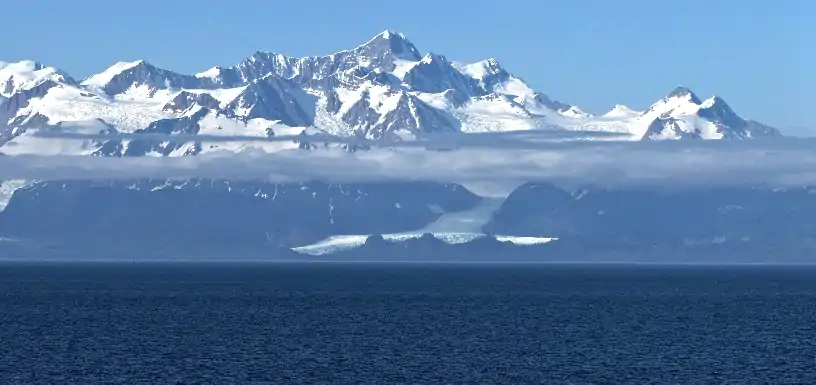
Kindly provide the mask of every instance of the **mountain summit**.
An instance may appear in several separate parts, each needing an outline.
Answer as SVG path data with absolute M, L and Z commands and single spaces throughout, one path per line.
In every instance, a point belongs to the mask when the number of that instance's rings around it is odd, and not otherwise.
M 351 51 L 358 55 L 373 59 L 388 56 L 401 60 L 415 61 L 420 59 L 422 55 L 417 49 L 403 34 L 394 32 L 389 30 L 385 30 L 366 43 Z
M 678 86 L 671 92 L 666 96 L 666 99 L 677 98 L 684 98 L 697 104 L 699 104 L 700 100 L 695 93 L 688 88 L 681 85 Z
M 41 129 L 84 130 L 94 126 L 121 133 L 155 132 L 218 135 L 261 136 L 323 133 L 380 140 L 411 140 L 430 132 L 478 133 L 523 130 L 561 130 L 600 131 L 626 134 L 628 139 L 742 139 L 780 135 L 776 129 L 741 118 L 718 96 L 703 101 L 689 89 L 680 85 L 643 112 L 620 106 L 598 117 L 533 89 L 520 77 L 508 71 L 494 57 L 473 63 L 460 63 L 439 53 L 421 52 L 406 36 L 386 29 L 355 48 L 321 56 L 295 57 L 273 52 L 256 52 L 232 67 L 217 67 L 192 75 L 174 72 L 141 60 L 117 63 L 79 83 L 62 71 L 34 62 L 0 63 L 0 150 L 4 153 L 43 153 L 42 141 L 31 138 L 29 134 Z M 235 149 L 243 147 L 223 142 L 205 146 L 193 143 L 146 148 L 128 151 L 133 141 L 60 146 L 61 151 L 73 154 L 122 155 L 192 155 L 216 149 Z M 301 147 L 296 143 L 253 143 L 268 150 Z M 96 122 L 76 126 L 70 122 Z
M 776 129 L 739 117 L 723 99 L 717 96 L 701 101 L 694 92 L 685 87 L 679 86 L 637 118 L 648 124 L 646 130 L 640 137 L 645 140 L 664 139 L 746 139 L 758 137 L 778 136 L 782 135 Z

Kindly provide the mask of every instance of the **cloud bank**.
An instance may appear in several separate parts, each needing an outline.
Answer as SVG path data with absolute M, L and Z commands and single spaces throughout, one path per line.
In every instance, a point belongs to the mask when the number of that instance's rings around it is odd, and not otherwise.
M 699 187 L 744 184 L 780 187 L 816 184 L 816 139 L 783 139 L 736 141 L 674 141 L 642 142 L 559 140 L 537 140 L 520 133 L 515 135 L 458 135 L 440 136 L 428 141 L 394 143 L 367 151 L 349 153 L 339 149 L 289 150 L 271 153 L 251 149 L 240 153 L 218 152 L 195 156 L 167 158 L 147 157 L 116 158 L 81 156 L 48 156 L 28 155 L 0 156 L 0 180 L 20 179 L 29 180 L 162 178 L 208 178 L 292 182 L 320 180 L 333 183 L 414 180 L 464 183 L 513 183 L 546 181 L 571 184 L 608 186 L 640 185 L 686 187 Z M 422 147 L 445 149 L 449 151 L 429 151 Z

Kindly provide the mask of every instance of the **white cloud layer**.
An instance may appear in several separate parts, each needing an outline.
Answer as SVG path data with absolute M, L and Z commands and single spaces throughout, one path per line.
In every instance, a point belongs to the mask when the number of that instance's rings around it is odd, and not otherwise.
M 44 156 L 30 155 L 0 156 L 0 180 L 19 179 L 31 180 L 153 178 L 221 178 L 283 182 L 318 180 L 336 183 L 345 182 L 393 180 L 423 180 L 472 184 L 484 183 L 509 184 L 531 181 L 544 181 L 611 186 L 637 184 L 692 187 L 737 184 L 759 184 L 780 187 L 795 185 L 816 185 L 816 139 L 787 139 L 732 141 L 663 141 L 657 142 L 573 141 L 533 140 L 522 133 L 515 136 L 460 136 L 438 137 L 431 141 L 435 148 L 455 148 L 449 151 L 427 151 L 415 146 L 423 146 L 422 141 L 352 153 L 340 150 L 284 151 L 273 153 L 246 151 L 239 153 L 218 152 L 196 156 L 166 158 L 148 157 L 116 158 L 81 156 Z

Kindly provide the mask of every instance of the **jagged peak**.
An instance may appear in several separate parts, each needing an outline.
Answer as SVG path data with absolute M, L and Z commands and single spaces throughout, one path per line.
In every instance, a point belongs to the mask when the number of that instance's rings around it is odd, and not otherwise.
M 695 93 L 688 88 L 679 84 L 678 86 L 665 97 L 665 99 L 678 98 L 686 98 L 690 101 L 696 104 L 702 103 Z
M 116 95 L 127 92 L 135 87 L 149 91 L 146 97 L 153 97 L 158 90 L 168 90 L 210 88 L 215 84 L 212 79 L 200 79 L 192 75 L 184 74 L 158 67 L 144 60 L 138 60 L 129 62 L 118 62 L 99 74 L 94 75 L 82 81 L 80 85 L 103 92 L 109 95 Z
M 699 114 L 702 116 L 712 120 L 723 119 L 727 120 L 736 118 L 740 119 L 728 104 L 720 97 L 715 95 L 707 99 L 700 104 Z
M 398 33 L 391 30 L 383 30 L 364 43 L 359 45 L 352 49 L 348 49 L 334 53 L 331 56 L 343 53 L 364 51 L 370 49 L 375 46 L 380 46 L 387 45 L 387 48 L 391 48 L 393 53 L 398 56 L 402 51 L 398 49 L 394 51 L 394 48 L 407 48 L 410 54 L 416 55 L 411 60 L 419 60 L 421 56 L 416 48 L 407 38 L 404 33 Z M 287 59 L 290 57 L 283 54 L 261 50 L 255 52 L 246 59 L 249 61 L 268 60 L 273 58 L 278 59 Z M 307 56 L 310 57 L 321 57 L 319 56 Z
M 409 44 L 411 44 L 405 35 L 405 34 L 386 29 L 379 33 L 374 36 L 365 43 L 357 47 L 363 47 L 378 41 L 388 41 L 403 42 Z
M 115 63 L 102 72 L 91 76 L 81 82 L 82 85 L 90 87 L 103 87 L 112 81 L 114 77 L 126 71 L 139 67 L 145 67 L 151 69 L 155 69 L 156 67 L 144 60 L 137 60 L 128 62 L 122 61 Z
M 692 92 L 689 88 L 682 86 L 678 86 L 667 95 L 650 106 L 648 110 L 644 111 L 641 115 L 649 115 L 654 114 L 661 115 L 671 113 L 675 113 L 694 114 L 700 107 L 701 101 L 694 92 Z
M 265 51 L 255 51 L 250 57 L 245 60 L 252 62 L 259 61 L 268 61 L 273 59 L 279 62 L 285 62 L 290 58 L 283 54 L 273 52 Z
M 291 56 L 267 51 L 256 51 L 237 65 L 229 68 L 252 67 L 258 63 L 267 64 L 273 62 L 278 66 L 290 66 L 297 62 L 307 62 L 311 60 L 330 57 L 332 61 L 340 59 L 348 64 L 354 61 L 348 61 L 349 56 L 356 57 L 356 62 L 366 67 L 376 67 L 381 66 L 387 71 L 391 70 L 396 60 L 415 62 L 421 60 L 421 55 L 414 45 L 403 34 L 388 30 L 381 32 L 363 44 L 351 49 L 347 49 L 327 55 L 319 55 L 300 57 Z M 201 74 L 215 73 L 214 68 Z
M 394 32 L 390 30 L 385 30 L 375 36 L 365 43 L 356 47 L 350 51 L 367 56 L 373 56 L 380 57 L 388 53 L 399 59 L 414 61 L 420 60 L 421 55 L 416 47 L 408 40 L 404 34 Z

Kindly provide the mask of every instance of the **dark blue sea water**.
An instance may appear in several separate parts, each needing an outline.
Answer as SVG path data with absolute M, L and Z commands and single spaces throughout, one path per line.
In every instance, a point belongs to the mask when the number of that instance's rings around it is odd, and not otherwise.
M 329 264 L 17 264 L 0 264 L 0 384 L 186 383 L 218 384 L 497 383 L 519 384 L 676 383 L 816 383 L 816 269 L 797 267 L 692 267 L 644 266 Z

